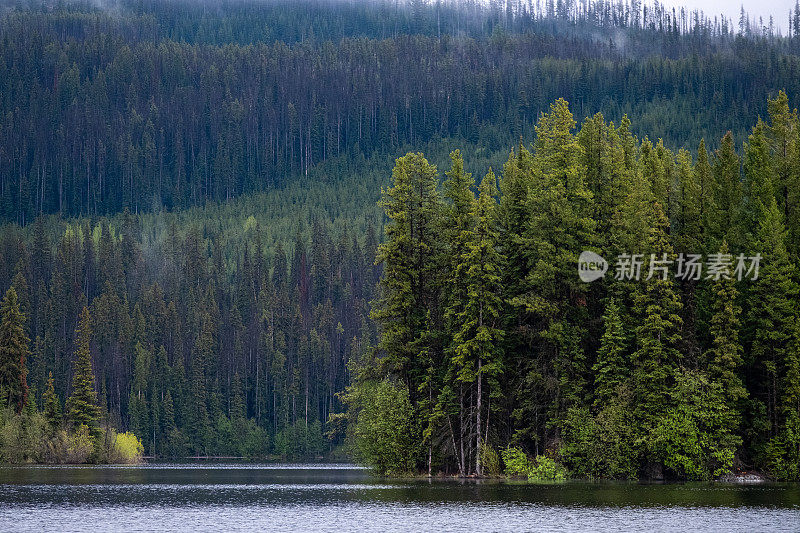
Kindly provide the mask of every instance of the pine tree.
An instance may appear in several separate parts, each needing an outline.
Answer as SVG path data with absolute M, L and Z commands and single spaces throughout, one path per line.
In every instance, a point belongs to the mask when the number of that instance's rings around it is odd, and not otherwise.
M 741 308 L 737 303 L 738 293 L 733 276 L 722 276 L 714 281 L 713 290 L 712 315 L 710 327 L 710 334 L 713 345 L 704 353 L 704 358 L 710 380 L 720 385 L 724 400 L 724 423 L 728 430 L 735 434 L 738 428 L 740 420 L 741 402 L 747 397 L 747 392 L 739 375 L 743 364 L 743 351 L 739 338 Z M 729 253 L 727 244 L 725 240 L 717 253 L 725 255 Z
M 52 372 L 50 372 L 48 377 L 47 388 L 43 397 L 44 405 L 44 414 L 51 428 L 56 429 L 60 427 L 62 423 L 62 409 L 60 400 L 55 392 Z
M 717 242 L 708 242 L 718 239 L 718 227 L 720 216 L 717 198 L 720 194 L 715 181 L 704 139 L 701 139 L 698 149 L 698 158 L 694 168 L 695 182 L 699 188 L 699 202 L 701 233 L 700 241 L 704 248 L 717 247 Z M 700 253 L 700 248 L 694 253 Z
M 201 330 L 195 342 L 191 364 L 191 394 L 191 404 L 188 408 L 187 425 L 190 440 L 197 453 L 208 453 L 211 442 L 211 430 L 209 410 L 210 399 L 207 371 L 208 366 L 212 363 L 216 346 L 215 329 L 209 314 L 205 312 L 201 319 Z
M 246 418 L 246 415 L 243 394 L 242 382 L 239 374 L 235 373 L 233 378 L 231 394 L 231 400 L 229 416 L 231 420 L 240 423 Z
M 421 362 L 431 349 L 430 340 L 441 310 L 434 308 L 438 298 L 437 294 L 440 283 L 442 255 L 438 249 L 440 228 L 441 202 L 437 188 L 436 169 L 419 153 L 410 153 L 397 160 L 393 172 L 393 187 L 382 191 L 382 205 L 389 220 L 385 227 L 385 241 L 379 247 L 377 261 L 384 265 L 380 296 L 371 314 L 381 327 L 380 349 L 385 352 L 388 369 L 406 383 L 414 405 L 419 392 L 417 387 L 426 370 Z
M 794 279 L 796 271 L 786 250 L 787 233 L 783 224 L 783 217 L 776 200 L 773 198 L 759 224 L 756 248 L 763 257 L 758 279 L 754 281 L 748 304 L 749 325 L 752 335 L 751 353 L 754 376 L 757 380 L 753 396 L 765 405 L 770 437 L 776 436 L 782 427 L 780 408 L 782 392 L 781 379 L 791 367 L 797 347 L 794 335 L 796 324 L 799 319 L 796 303 L 798 288 Z
M 146 392 L 148 387 L 149 373 L 149 368 L 151 355 L 140 342 L 137 342 L 135 348 L 134 371 L 128 407 L 131 431 L 139 437 L 143 439 L 148 435 L 150 426 L 149 421 L 148 404 Z
M 458 381 L 468 384 L 476 383 L 475 428 L 476 441 L 475 448 L 475 473 L 482 476 L 481 453 L 483 435 L 484 375 L 488 385 L 496 385 L 496 378 L 503 370 L 501 346 L 504 334 L 500 326 L 502 305 L 501 292 L 501 277 L 502 259 L 496 248 L 496 234 L 493 226 L 495 203 L 496 179 L 491 169 L 481 182 L 478 199 L 473 201 L 472 215 L 475 221 L 475 228 L 469 232 L 467 246 L 456 269 L 456 275 L 466 280 L 467 292 L 464 308 L 458 316 L 461 328 L 454 338 L 455 350 L 454 360 Z
M 677 346 L 679 341 L 682 322 L 680 315 L 682 305 L 674 286 L 673 280 L 656 272 L 652 278 L 644 281 L 637 288 L 635 299 L 635 312 L 638 319 L 636 330 L 637 347 L 632 356 L 633 367 L 632 378 L 635 409 L 633 415 L 638 424 L 639 438 L 644 438 L 655 426 L 669 404 L 671 387 L 678 368 L 681 363 L 681 356 Z M 675 260 L 674 254 L 667 236 L 668 221 L 657 201 L 653 206 L 648 247 L 656 260 Z
M 91 326 L 88 308 L 84 307 L 79 319 L 79 323 L 75 333 L 75 344 L 72 362 L 72 392 L 67 401 L 67 406 L 68 417 L 76 427 L 87 426 L 92 433 L 97 430 L 98 421 L 100 410 L 97 404 L 97 394 L 94 383 L 95 379 L 92 367 L 92 356 L 90 350 Z
M 766 126 L 760 119 L 752 132 L 745 147 L 744 166 L 745 179 L 744 186 L 745 201 L 743 207 L 743 228 L 747 245 L 753 245 L 757 236 L 759 225 L 770 205 L 771 201 L 775 196 L 771 159 L 765 131 Z
M 12 287 L 7 290 L 0 306 L 0 396 L 6 405 L 13 408 L 16 413 L 21 413 L 28 400 L 28 393 L 26 359 L 29 355 L 29 340 L 25 333 L 25 317 L 20 310 L 16 290 Z
M 721 141 L 719 149 L 715 153 L 715 158 L 713 166 L 714 184 L 718 216 L 712 226 L 714 235 L 719 242 L 724 239 L 735 248 L 741 244 L 741 230 L 742 186 L 740 175 L 740 162 L 734 148 L 733 135 L 728 131 Z
M 448 343 L 445 347 L 446 365 L 430 365 L 430 374 L 425 385 L 432 392 L 431 399 L 436 402 L 429 418 L 429 425 L 424 434 L 427 441 L 438 438 L 453 441 L 453 451 L 459 467 L 459 474 L 466 475 L 466 458 L 461 457 L 459 450 L 464 449 L 463 439 L 469 416 L 465 411 L 465 395 L 468 391 L 458 379 L 458 369 L 455 363 L 458 345 L 455 340 L 462 327 L 461 317 L 467 301 L 469 288 L 463 269 L 459 268 L 467 251 L 475 229 L 474 196 L 472 189 L 475 183 L 471 174 L 465 172 L 460 151 L 456 150 L 450 153 L 452 165 L 443 184 L 444 198 L 450 202 L 446 203 L 443 230 L 443 237 L 447 245 L 447 266 L 448 272 L 443 290 L 445 329 Z M 449 417 L 451 413 L 458 416 L 455 425 Z M 442 432 L 450 434 L 449 438 L 438 436 Z
M 580 253 L 594 244 L 593 198 L 584 181 L 583 149 L 572 132 L 575 122 L 566 101 L 560 99 L 538 121 L 533 165 L 534 173 L 528 199 L 528 221 L 524 236 L 525 253 L 529 272 L 526 279 L 526 292 L 511 301 L 522 307 L 542 324 L 538 337 L 544 342 L 542 349 L 556 373 L 558 384 L 553 404 L 556 413 L 562 413 L 569 405 L 581 402 L 584 397 L 588 371 L 581 337 L 587 314 L 586 303 L 587 285 L 579 280 L 574 269 Z
M 625 358 L 626 337 L 624 331 L 619 309 L 612 297 L 607 306 L 603 316 L 604 326 L 604 332 L 600 342 L 600 347 L 597 354 L 597 360 L 592 369 L 595 375 L 594 388 L 595 399 L 594 404 L 596 408 L 601 408 L 609 403 L 617 394 L 619 386 L 625 382 L 629 373 Z
M 770 124 L 766 129 L 772 156 L 772 164 L 775 192 L 779 207 L 783 214 L 789 234 L 788 246 L 791 251 L 797 251 L 800 244 L 800 231 L 797 227 L 800 222 L 800 213 L 798 213 L 798 201 L 800 201 L 800 166 L 800 148 L 799 144 L 800 126 L 798 122 L 797 110 L 790 111 L 787 95 L 782 89 L 774 99 L 768 99 L 768 111 L 770 118 Z

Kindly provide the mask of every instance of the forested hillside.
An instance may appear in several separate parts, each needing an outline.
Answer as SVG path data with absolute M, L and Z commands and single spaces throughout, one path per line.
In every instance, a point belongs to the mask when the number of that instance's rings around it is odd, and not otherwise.
M 35 440 L 24 421 L 41 411 L 52 430 L 104 425 L 137 434 L 147 455 L 315 458 L 345 449 L 384 472 L 496 473 L 501 459 L 507 470 L 553 477 L 566 467 L 574 476 L 711 478 L 734 468 L 755 468 L 786 480 L 798 478 L 800 401 L 797 255 L 800 250 L 800 142 L 796 111 L 800 96 L 800 7 L 794 8 L 787 37 L 746 18 L 734 21 L 639 4 L 415 2 L 151 2 L 5 2 L 0 14 L 0 290 L 6 296 L 0 338 L 0 391 L 8 409 L 0 414 L 0 459 L 47 460 L 21 443 Z M 718 254 L 739 254 L 764 256 L 757 280 L 613 280 L 617 254 Z M 612 263 L 604 279 L 587 285 L 578 279 L 576 260 L 583 249 L 598 252 Z M 85 409 L 75 411 L 76 391 L 86 386 Z
M 615 118 L 627 113 L 639 135 L 664 139 L 670 146 L 695 148 L 701 137 L 714 138 L 728 129 L 741 137 L 776 87 L 785 88 L 797 106 L 800 37 L 777 37 L 771 28 L 720 19 L 639 4 L 550 2 L 545 5 L 511 2 L 505 5 L 375 2 L 241 2 L 218 3 L 153 1 L 103 4 L 31 2 L 28 8 L 7 7 L 0 14 L 0 217 L 25 225 L 41 214 L 56 213 L 67 216 L 111 214 L 127 207 L 134 214 L 160 205 L 170 209 L 230 199 L 244 193 L 275 188 L 338 154 L 399 154 L 400 148 L 444 137 L 462 138 L 489 150 L 505 150 L 521 137 L 530 142 L 537 115 L 559 96 L 569 100 L 580 117 L 600 111 Z

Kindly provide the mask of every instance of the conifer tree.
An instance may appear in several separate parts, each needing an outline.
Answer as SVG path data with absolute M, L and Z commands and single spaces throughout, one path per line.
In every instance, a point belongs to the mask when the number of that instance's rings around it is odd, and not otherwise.
M 800 231 L 797 227 L 800 222 L 800 216 L 798 202 L 800 198 L 800 168 L 798 164 L 800 160 L 800 126 L 798 119 L 797 110 L 790 110 L 786 93 L 782 89 L 774 99 L 768 99 L 768 111 L 770 119 L 770 123 L 766 130 L 772 156 L 772 164 L 775 192 L 779 208 L 782 212 L 789 234 L 788 246 L 791 251 L 798 251 Z
M 215 330 L 211 317 L 208 313 L 204 313 L 202 317 L 201 331 L 196 340 L 191 363 L 191 403 L 188 408 L 188 429 L 191 442 L 197 452 L 208 453 L 211 440 L 211 430 L 209 412 L 210 395 L 207 369 L 213 360 L 216 345 Z
M 745 179 L 744 184 L 743 227 L 745 243 L 751 246 L 755 243 L 760 222 L 765 215 L 775 194 L 772 174 L 773 170 L 765 130 L 767 126 L 759 119 L 751 134 L 745 147 L 744 166 Z
M 709 242 L 718 238 L 718 224 L 720 216 L 717 198 L 720 193 L 717 188 L 704 139 L 701 139 L 698 149 L 698 157 L 694 168 L 695 182 L 699 188 L 699 202 L 701 233 L 702 237 L 700 238 L 703 249 L 713 249 L 717 247 L 717 242 Z M 700 248 L 694 253 L 701 253 Z
M 669 404 L 671 387 L 681 360 L 678 344 L 682 322 L 680 315 L 682 305 L 671 278 L 657 271 L 650 279 L 644 281 L 638 286 L 635 301 L 638 324 L 636 331 L 637 346 L 632 358 L 633 365 L 632 378 L 635 410 L 634 415 L 641 439 L 655 427 L 661 415 Z M 668 222 L 658 202 L 652 206 L 652 218 L 648 248 L 656 261 L 674 261 L 675 257 L 667 236 Z M 643 273 L 643 278 L 650 274 L 647 268 L 647 274 Z M 652 265 L 652 259 L 647 265 Z
M 131 430 L 142 439 L 148 435 L 149 421 L 147 394 L 150 359 L 150 354 L 139 341 L 135 347 L 134 372 L 128 407 Z
M 43 397 L 44 405 L 44 414 L 51 428 L 55 429 L 61 426 L 62 420 L 62 409 L 60 400 L 57 395 L 54 388 L 54 382 L 52 372 L 50 372 L 48 377 L 47 388 Z
M 411 153 L 397 160 L 393 172 L 393 186 L 382 191 L 383 198 L 381 204 L 389 220 L 385 227 L 385 240 L 379 247 L 376 260 L 384 265 L 380 296 L 371 314 L 381 327 L 381 339 L 379 347 L 386 355 L 387 368 L 407 384 L 414 405 L 419 392 L 417 387 L 425 372 L 424 356 L 433 348 L 430 344 L 437 324 L 441 319 L 441 310 L 436 308 L 440 284 L 442 255 L 439 249 L 441 202 L 437 188 L 436 168 L 428 163 L 421 153 Z
M 472 214 L 475 220 L 475 228 L 470 231 L 467 246 L 456 269 L 456 276 L 465 278 L 467 289 L 465 305 L 458 317 L 462 329 L 454 336 L 455 350 L 454 360 L 457 370 L 457 379 L 464 383 L 476 383 L 475 424 L 475 473 L 482 476 L 481 453 L 483 435 L 484 375 L 488 385 L 496 385 L 496 378 L 503 370 L 500 348 L 504 333 L 500 327 L 502 301 L 501 296 L 501 277 L 502 259 L 495 247 L 496 235 L 493 226 L 493 213 L 496 203 L 494 196 L 496 188 L 496 178 L 491 169 L 481 182 L 478 199 L 473 201 Z
M 565 100 L 560 99 L 537 121 L 532 183 L 528 198 L 528 221 L 524 236 L 524 249 L 529 270 L 526 280 L 526 292 L 511 301 L 516 305 L 521 305 L 542 324 L 539 334 L 544 344 L 543 349 L 557 375 L 558 386 L 553 407 L 557 413 L 562 413 L 569 405 L 581 402 L 584 397 L 588 370 L 581 336 L 587 313 L 585 300 L 588 287 L 576 277 L 575 268 L 579 254 L 594 244 L 593 198 L 584 181 L 583 149 L 572 132 L 575 122 Z
M 91 324 L 88 308 L 84 307 L 79 319 L 79 323 L 75 333 L 75 344 L 72 363 L 72 392 L 67 401 L 67 410 L 69 419 L 77 427 L 85 425 L 94 433 L 97 429 L 100 410 L 97 404 L 97 394 L 94 381 L 95 381 L 92 365 L 92 355 L 90 350 Z
M 445 347 L 446 363 L 440 370 L 432 364 L 423 386 L 434 391 L 430 399 L 435 402 L 424 434 L 426 441 L 430 442 L 437 437 L 437 432 L 449 432 L 461 475 L 466 474 L 465 458 L 461 456 L 460 450 L 464 449 L 462 440 L 469 420 L 465 408 L 465 395 L 470 389 L 465 390 L 456 363 L 458 346 L 456 339 L 462 328 L 461 318 L 468 298 L 469 285 L 464 271 L 460 266 L 473 238 L 476 221 L 474 210 L 475 199 L 472 189 L 475 183 L 471 174 L 465 172 L 460 151 L 456 150 L 450 153 L 452 165 L 443 184 L 443 195 L 448 202 L 445 208 L 445 221 L 443 225 L 443 237 L 447 244 L 447 274 L 443 289 L 443 295 L 445 329 L 448 342 Z M 452 414 L 458 415 L 456 424 L 448 417 Z
M 724 238 L 734 249 L 741 244 L 741 231 L 742 185 L 740 175 L 740 161 L 735 151 L 732 133 L 728 131 L 720 142 L 720 146 L 716 152 L 713 166 L 714 186 L 718 216 L 712 224 L 713 232 L 716 239 L 720 241 Z
M 16 413 L 21 413 L 28 400 L 28 393 L 26 359 L 29 355 L 29 340 L 25 333 L 25 318 L 20 309 L 16 291 L 12 286 L 7 290 L 0 306 L 0 397 L 6 406 L 12 407 Z
M 737 304 L 738 293 L 733 275 L 723 276 L 713 282 L 712 318 L 710 324 L 710 335 L 713 345 L 705 352 L 704 361 L 710 380 L 720 385 L 724 400 L 724 424 L 733 434 L 737 432 L 740 420 L 741 402 L 747 397 L 747 392 L 740 377 L 743 361 L 743 351 L 739 338 L 741 307 Z M 724 240 L 718 253 L 722 255 L 730 254 L 727 244 Z
M 597 360 L 592 369 L 595 376 L 594 383 L 595 407 L 601 408 L 609 403 L 617 394 L 618 387 L 627 379 L 629 371 L 625 355 L 626 337 L 624 331 L 619 309 L 613 298 L 608 303 L 603 317 L 604 325 L 604 330 L 597 355 Z
M 756 244 L 756 249 L 763 257 L 758 277 L 753 283 L 748 305 L 750 329 L 752 336 L 751 358 L 756 382 L 752 388 L 754 397 L 765 405 L 770 437 L 775 437 L 782 428 L 781 405 L 784 387 L 781 379 L 791 370 L 796 356 L 795 327 L 799 318 L 796 303 L 798 288 L 795 280 L 796 270 L 790 259 L 786 249 L 787 233 L 783 224 L 783 217 L 776 201 L 773 197 L 759 225 Z

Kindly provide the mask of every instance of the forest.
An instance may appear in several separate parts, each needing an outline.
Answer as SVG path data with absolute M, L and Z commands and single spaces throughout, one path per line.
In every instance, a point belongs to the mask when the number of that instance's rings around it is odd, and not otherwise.
M 246 2 L 123 1 L 106 3 L 6 1 L 0 7 L 0 348 L 0 458 L 7 462 L 104 462 L 134 457 L 355 458 L 386 474 L 516 475 L 546 477 L 713 479 L 732 471 L 757 470 L 780 480 L 800 478 L 800 344 L 797 259 L 800 248 L 800 134 L 796 109 L 800 101 L 800 5 L 791 9 L 786 36 L 770 21 L 732 20 L 634 2 Z M 645 280 L 652 255 L 674 263 L 688 253 L 730 258 L 730 276 Z M 584 284 L 577 275 L 578 255 L 593 250 L 611 263 L 604 279 Z M 642 253 L 642 280 L 615 279 L 615 257 Z M 739 280 L 734 272 L 738 255 L 761 255 L 760 275 Z
M 538 119 L 533 146 L 518 145 L 511 153 L 498 178 L 491 169 L 479 181 L 466 171 L 460 151 L 451 152 L 452 163 L 440 185 L 437 168 L 416 152 L 399 157 L 381 201 L 387 220 L 376 260 L 384 267 L 370 315 L 379 327 L 376 347 L 356 362 L 354 379 L 342 397 L 349 408 L 342 420 L 358 455 L 384 472 L 446 472 L 477 476 L 510 473 L 541 479 L 580 478 L 709 480 L 754 467 L 777 479 L 797 480 L 800 461 L 800 328 L 797 259 L 800 234 L 800 161 L 797 111 L 789 109 L 784 91 L 768 101 L 768 121 L 758 120 L 739 155 L 728 132 L 711 155 L 702 140 L 694 158 L 686 149 L 676 152 L 633 135 L 627 118 L 616 125 L 597 113 L 578 128 L 566 101 L 560 98 Z M 608 275 L 589 284 L 578 277 L 579 253 L 592 250 L 613 262 Z M 640 271 L 628 269 L 634 254 L 641 254 Z
M 215 9 L 202 2 L 154 0 L 113 3 L 31 2 L 23 9 L 6 0 L 0 23 L 0 218 L 27 226 L 39 215 L 56 213 L 64 217 L 112 215 L 126 208 L 135 214 L 159 204 L 170 211 L 279 187 L 335 156 L 395 155 L 436 139 L 461 137 L 489 151 L 505 151 L 521 138 L 531 141 L 537 116 L 559 97 L 567 99 L 581 118 L 599 112 L 611 117 L 629 116 L 639 135 L 663 140 L 670 146 L 694 149 L 701 138 L 712 139 L 729 130 L 741 139 L 774 91 L 783 87 L 796 107 L 800 90 L 800 5 L 789 16 L 790 36 L 778 36 L 771 21 L 751 21 L 744 12 L 739 22 L 639 3 L 551 1 L 545 3 L 395 2 L 228 2 Z

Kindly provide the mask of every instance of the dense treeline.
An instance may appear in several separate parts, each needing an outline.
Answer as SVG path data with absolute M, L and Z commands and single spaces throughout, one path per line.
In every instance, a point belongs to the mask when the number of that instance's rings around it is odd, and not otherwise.
M 47 212 L 69 216 L 113 214 L 127 207 L 133 213 L 161 206 L 171 210 L 280 186 L 337 155 L 396 153 L 405 143 L 416 146 L 432 139 L 457 137 L 495 151 L 532 136 L 535 117 L 559 96 L 569 99 L 580 116 L 600 110 L 610 116 L 630 115 L 638 131 L 679 147 L 728 129 L 740 135 L 762 109 L 770 87 L 785 87 L 791 95 L 799 95 L 798 37 L 779 37 L 767 26 L 757 26 L 745 17 L 737 27 L 729 21 L 639 4 L 554 2 L 539 5 L 511 2 L 505 7 L 442 3 L 267 3 L 231 2 L 218 10 L 202 3 L 120 2 L 106 10 L 79 3 L 10 4 L 0 17 L 0 217 L 25 225 Z
M 317 181 L 316 192 L 290 189 L 194 211 L 167 213 L 162 211 L 135 216 L 125 212 L 117 217 L 66 221 L 41 218 L 24 230 L 6 225 L 0 239 L 3 261 L 2 284 L 18 294 L 27 339 L 26 380 L 30 388 L 27 403 L 44 410 L 50 394 L 59 402 L 75 394 L 75 364 L 82 313 L 89 326 L 84 346 L 91 355 L 95 400 L 86 403 L 98 406 L 98 425 L 129 429 L 142 440 L 146 455 L 187 457 L 197 455 L 264 457 L 271 454 L 291 458 L 316 457 L 331 450 L 323 434 L 325 419 L 342 408 L 336 394 L 349 383 L 347 362 L 363 343 L 371 344 L 375 329 L 368 320 L 368 307 L 380 270 L 373 264 L 377 240 L 375 215 L 365 216 L 360 202 L 348 210 L 346 197 L 355 187 L 333 193 Z M 296 223 L 307 212 L 308 224 Z
M 797 260 L 800 247 L 800 124 L 783 91 L 768 103 L 769 122 L 758 121 L 739 156 L 729 133 L 712 155 L 701 142 L 696 159 L 684 149 L 674 153 L 661 144 L 635 138 L 626 118 L 617 126 L 598 114 L 584 121 L 578 132 L 566 102 L 560 99 L 537 121 L 534 146 L 513 149 L 499 180 L 490 170 L 476 187 L 457 150 L 441 187 L 436 169 L 418 152 L 397 159 L 391 188 L 384 190 L 382 203 L 388 220 L 377 258 L 384 268 L 372 316 L 379 326 L 378 348 L 361 361 L 346 396 L 351 439 L 362 458 L 385 472 L 421 471 L 480 475 L 496 472 L 500 448 L 508 470 L 558 478 L 553 459 L 578 476 L 618 478 L 653 477 L 711 479 L 741 468 L 757 468 L 783 480 L 800 478 L 800 328 Z M 609 260 L 611 269 L 602 280 L 584 284 L 575 268 L 582 250 L 593 250 Z M 616 267 L 623 254 L 642 254 L 641 276 Z M 702 254 L 701 271 L 692 271 L 688 254 Z M 528 467 L 519 447 L 541 458 Z M 759 273 L 750 268 L 756 253 L 761 256 Z

